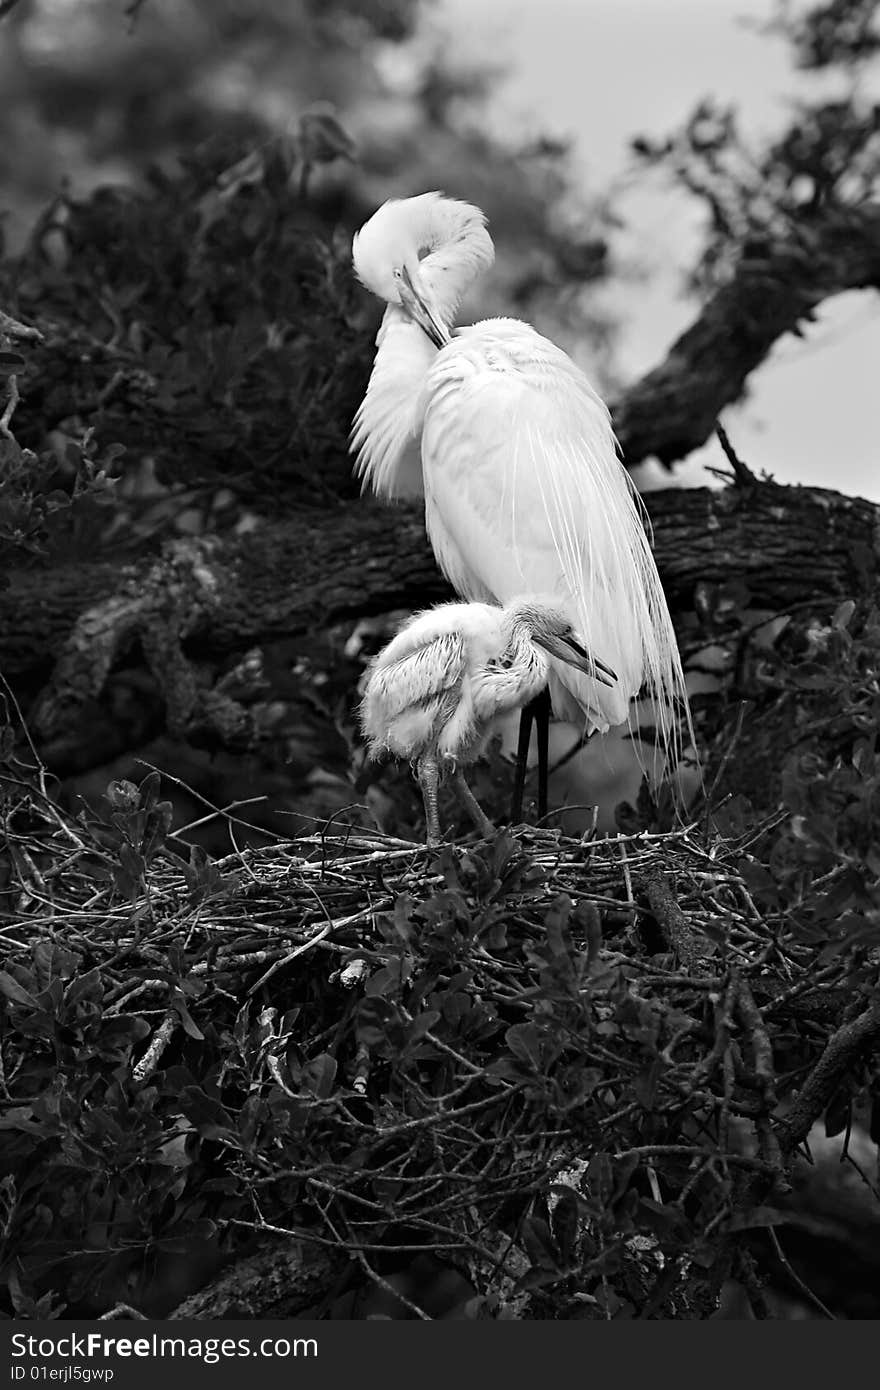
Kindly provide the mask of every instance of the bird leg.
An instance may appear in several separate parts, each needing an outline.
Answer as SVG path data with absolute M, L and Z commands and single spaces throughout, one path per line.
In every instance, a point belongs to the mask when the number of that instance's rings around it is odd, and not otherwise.
M 548 811 L 549 732 L 551 705 L 549 691 L 546 686 L 534 700 L 534 713 L 538 750 L 538 816 L 539 820 L 546 816 Z
M 514 786 L 511 804 L 510 824 L 519 824 L 522 820 L 522 812 L 528 752 L 531 739 L 531 729 L 534 716 L 533 701 L 522 708 L 519 729 Z
M 492 821 L 487 817 L 468 785 L 461 770 L 455 767 L 451 775 L 452 784 L 463 805 L 467 810 L 479 833 L 486 838 L 495 836 L 496 828 Z
M 426 840 L 429 847 L 438 847 L 442 842 L 442 835 L 439 822 L 438 803 L 439 768 L 436 756 L 426 755 L 418 760 L 416 772 L 422 794 L 426 816 L 427 831 Z
M 549 728 L 551 708 L 549 690 L 545 687 L 529 704 L 522 707 L 516 761 L 516 769 L 510 819 L 512 824 L 521 823 L 525 781 L 532 723 L 536 723 L 538 747 L 538 818 L 547 815 L 548 799 Z

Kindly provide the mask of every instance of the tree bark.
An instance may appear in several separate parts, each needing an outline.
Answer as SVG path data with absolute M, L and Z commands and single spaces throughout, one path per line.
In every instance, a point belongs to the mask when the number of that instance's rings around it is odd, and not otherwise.
M 351 1260 L 343 1253 L 292 1240 L 280 1241 L 268 1241 L 257 1252 L 239 1260 L 214 1280 L 187 1299 L 166 1316 L 170 1319 L 228 1320 L 233 1319 L 294 1319 L 305 1310 L 324 1299 L 348 1269 Z
M 420 504 L 388 506 L 365 500 L 290 519 L 248 533 L 173 543 L 162 556 L 119 568 L 104 562 L 13 574 L 0 609 L 0 648 L 4 672 L 10 679 L 47 671 L 50 660 L 65 648 L 79 668 L 94 667 L 103 623 L 134 637 L 146 607 L 167 616 L 171 602 L 186 609 L 186 629 L 179 634 L 199 657 L 225 657 L 255 644 L 402 607 L 413 608 L 451 596 L 427 544 Z M 880 507 L 827 490 L 761 483 L 720 489 L 672 489 L 648 494 L 645 500 L 654 530 L 655 555 L 673 613 L 692 612 L 698 588 L 738 581 L 747 585 L 755 606 L 780 611 L 805 600 L 877 594 L 880 569 Z

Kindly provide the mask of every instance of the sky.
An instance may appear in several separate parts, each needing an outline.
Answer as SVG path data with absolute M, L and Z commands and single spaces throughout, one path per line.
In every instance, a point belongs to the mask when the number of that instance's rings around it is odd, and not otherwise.
M 783 42 L 752 31 L 743 20 L 766 20 L 774 10 L 772 0 L 438 0 L 437 21 L 470 56 L 491 58 L 507 70 L 494 89 L 491 120 L 512 131 L 568 134 L 574 138 L 575 166 L 589 188 L 599 192 L 631 168 L 627 142 L 637 133 L 660 136 L 677 128 L 704 94 L 737 104 L 744 134 L 758 140 L 786 125 L 786 99 L 823 79 L 793 73 Z M 787 334 L 749 381 L 749 398 L 722 416 L 737 453 L 759 474 L 764 470 L 781 482 L 825 486 L 880 501 L 880 296 L 870 291 L 849 292 L 826 302 L 801 339 Z M 626 193 L 614 204 L 628 222 L 617 253 L 636 260 L 648 273 L 637 285 L 619 286 L 604 300 L 622 317 L 617 366 L 626 381 L 655 366 L 695 314 L 696 302 L 684 296 L 683 277 L 699 245 L 699 221 L 686 199 L 657 182 L 652 188 Z M 718 444 L 712 441 L 676 470 L 676 481 L 694 486 L 713 481 L 704 465 L 725 466 Z M 634 473 L 641 487 L 668 485 L 668 474 L 650 463 Z M 880 70 L 869 79 L 880 92 Z

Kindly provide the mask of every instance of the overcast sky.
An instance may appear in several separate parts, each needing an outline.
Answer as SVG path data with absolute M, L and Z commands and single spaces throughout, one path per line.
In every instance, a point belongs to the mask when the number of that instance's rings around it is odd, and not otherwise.
M 628 168 L 628 138 L 640 132 L 658 136 L 675 128 L 704 94 L 737 103 L 744 132 L 756 138 L 784 127 L 787 97 L 818 80 L 791 72 L 784 43 L 749 30 L 742 19 L 769 17 L 773 0 L 439 0 L 438 19 L 468 52 L 495 58 L 509 69 L 494 97 L 493 117 L 509 127 L 571 134 L 587 186 L 599 191 Z M 781 481 L 821 485 L 880 500 L 880 296 L 868 291 L 848 293 L 827 302 L 803 340 L 787 335 L 752 378 L 749 401 L 725 413 L 724 419 L 739 454 L 757 471 L 765 469 Z M 683 296 L 682 271 L 692 262 L 699 226 L 682 198 L 660 190 L 628 194 L 620 205 L 629 226 L 619 248 L 650 271 L 644 283 L 617 291 L 612 302 L 625 323 L 619 346 L 619 366 L 629 379 L 654 365 L 693 315 L 694 305 Z M 676 475 L 682 482 L 705 483 L 703 463 L 724 463 L 715 443 L 696 453 Z M 871 78 L 880 92 L 880 71 Z

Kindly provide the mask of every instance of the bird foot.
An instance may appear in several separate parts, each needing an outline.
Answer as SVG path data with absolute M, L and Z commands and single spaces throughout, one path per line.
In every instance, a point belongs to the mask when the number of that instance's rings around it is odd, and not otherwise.
M 484 838 L 494 838 L 497 828 L 487 816 L 468 786 L 460 769 L 455 768 L 452 773 L 452 784 L 462 804 L 465 808 L 480 835 Z

